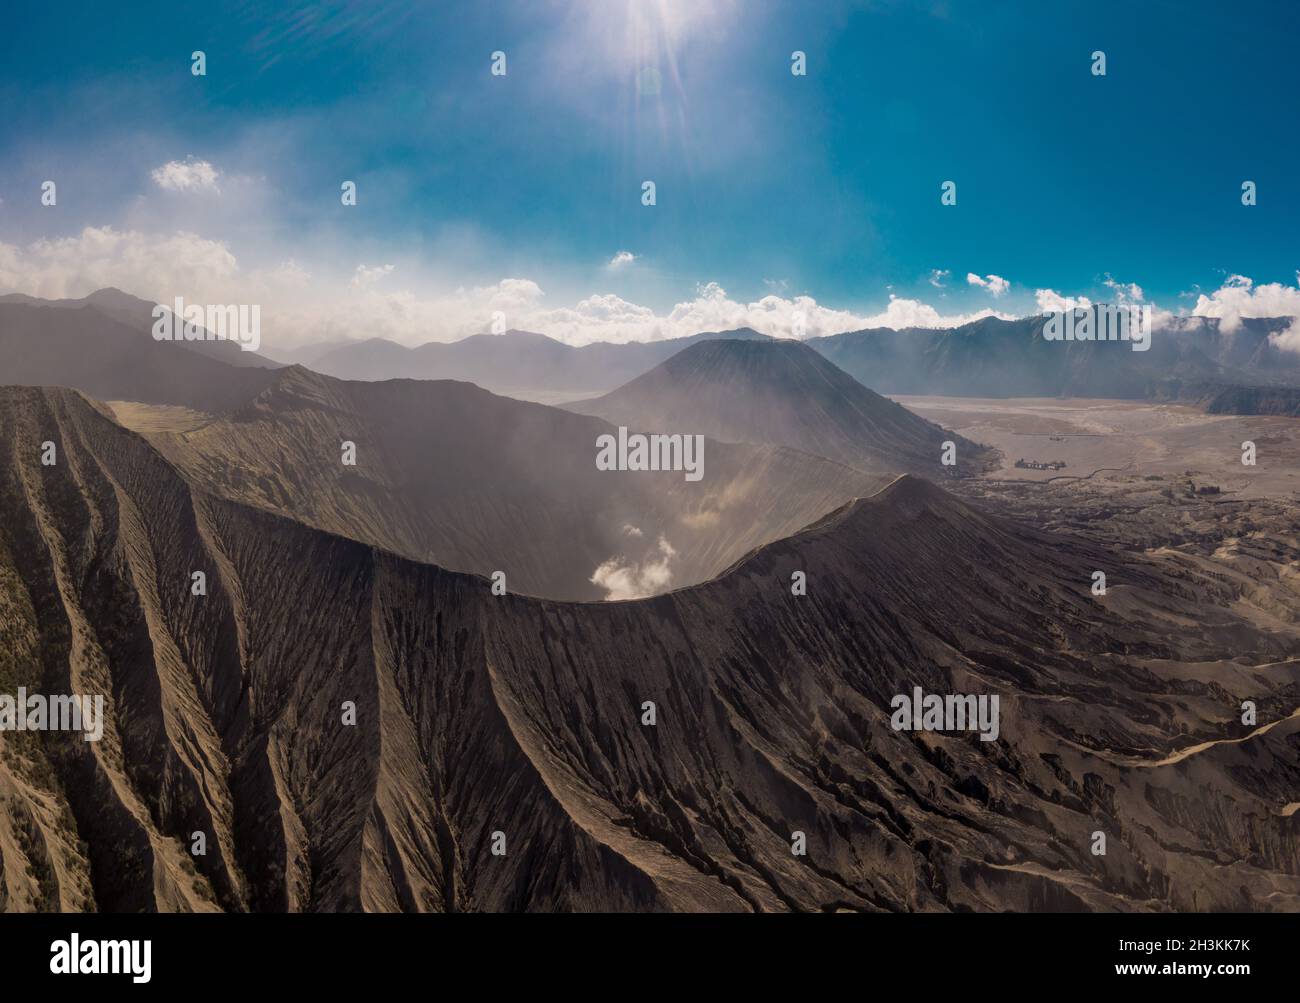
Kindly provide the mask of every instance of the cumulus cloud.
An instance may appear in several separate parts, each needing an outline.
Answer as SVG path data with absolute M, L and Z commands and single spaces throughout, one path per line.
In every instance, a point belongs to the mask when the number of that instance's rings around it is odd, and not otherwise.
M 1145 299 L 1144 290 L 1135 283 L 1121 283 L 1114 280 L 1110 274 L 1106 273 L 1104 285 L 1112 291 L 1115 302 L 1123 304 L 1128 303 L 1142 303 Z
M 187 231 L 152 233 L 109 227 L 88 227 L 75 236 L 42 240 L 23 246 L 0 243 L 0 289 L 51 298 L 83 296 L 103 286 L 116 286 L 141 297 L 169 303 L 177 295 L 194 302 L 261 304 L 264 342 L 268 350 L 300 343 L 362 336 L 386 338 L 410 345 L 453 340 L 493 330 L 529 330 L 575 345 L 605 342 L 650 341 L 746 327 L 779 338 L 808 338 L 868 328 L 950 328 L 991 316 L 1010 319 L 1013 315 L 986 308 L 971 313 L 943 312 L 922 300 L 891 294 L 885 309 L 872 313 L 830 308 L 810 296 L 771 292 L 753 301 L 734 298 L 716 281 L 698 285 L 693 296 L 660 310 L 629 301 L 614 293 L 598 292 L 570 303 L 551 303 L 537 281 L 515 275 L 490 284 L 436 289 L 416 263 L 350 264 L 344 273 L 321 265 L 308 270 L 295 261 L 243 267 L 228 245 Z M 1051 290 L 1038 290 L 1039 309 L 1059 309 L 1067 302 L 1086 306 L 1087 299 L 1068 300 Z
M 599 341 L 656 340 L 697 334 L 702 331 L 723 331 L 747 328 L 777 338 L 810 338 L 873 327 L 950 327 L 988 316 L 1010 317 L 992 310 L 945 315 L 925 303 L 891 296 L 887 309 L 872 316 L 826 307 L 807 295 L 788 297 L 771 294 L 751 302 L 736 301 L 716 282 L 700 285 L 695 298 L 678 303 L 664 315 L 611 294 L 588 297 L 575 306 L 542 311 L 519 325 L 576 345 Z
M 182 231 L 167 235 L 148 235 L 132 230 L 121 231 L 108 227 L 87 227 L 75 236 L 39 240 L 24 247 L 0 243 L 0 286 L 47 298 L 79 297 L 106 286 L 115 286 L 141 296 L 168 302 L 178 294 L 198 301 L 228 291 L 239 270 L 236 258 L 225 244 Z
M 1111 296 L 1105 301 L 1114 304 L 1149 309 L 1151 326 L 1156 329 L 1182 325 L 1187 320 L 1146 300 L 1144 290 L 1135 283 L 1122 283 L 1115 280 L 1107 273 L 1103 284 L 1111 291 Z M 1070 297 L 1052 289 L 1036 289 L 1036 303 L 1040 313 L 1060 313 L 1071 309 L 1082 310 L 1094 306 L 1093 301 L 1086 296 Z
M 205 191 L 218 192 L 219 172 L 210 162 L 189 157 L 183 161 L 170 161 L 151 171 L 151 178 L 161 189 L 178 192 Z
M 606 591 L 606 599 L 611 601 L 640 598 L 661 593 L 669 587 L 673 577 L 671 564 L 676 555 L 676 551 L 665 537 L 660 536 L 656 548 L 640 562 L 630 561 L 621 556 L 612 557 L 598 566 L 588 580 Z
M 631 252 L 624 250 L 620 250 L 611 258 L 606 267 L 611 270 L 618 270 L 630 265 L 636 260 L 636 256 Z
M 1285 330 L 1270 335 L 1270 343 L 1275 347 L 1283 351 L 1300 353 L 1300 319 L 1293 319 L 1291 323 Z
M 747 327 L 774 337 L 811 337 L 863 327 L 863 318 L 850 312 L 830 309 L 805 296 L 787 297 L 771 294 L 752 302 L 736 302 L 718 283 L 706 283 L 697 288 L 696 298 L 678 303 L 664 316 L 647 307 L 629 302 L 611 293 L 587 297 L 574 306 L 541 311 L 526 321 L 528 328 L 576 345 L 602 341 L 658 340 L 709 331 L 731 330 Z
M 951 275 L 951 271 L 946 269 L 933 269 L 928 279 L 929 284 L 937 288 L 946 288 L 946 280 Z
M 1058 313 L 1073 309 L 1085 309 L 1092 306 L 1092 302 L 1087 296 L 1067 297 L 1052 289 L 1036 289 L 1035 294 L 1037 306 L 1041 313 Z
M 1300 273 L 1297 273 L 1297 286 L 1293 287 L 1280 283 L 1255 284 L 1248 276 L 1231 275 L 1220 288 L 1208 296 L 1200 294 L 1193 310 L 1194 316 L 1219 318 L 1221 329 L 1228 332 L 1236 331 L 1243 318 L 1300 317 Z
M 1003 319 L 1013 319 L 1013 315 L 988 309 L 962 314 L 942 314 L 935 308 L 920 301 L 891 295 L 888 306 L 882 313 L 863 318 L 860 327 L 878 328 L 883 327 L 899 330 L 907 328 L 944 328 L 955 327 L 991 316 Z
M 1002 296 L 1009 288 L 1010 282 L 999 276 L 991 274 L 981 277 L 974 273 L 968 273 L 966 277 L 967 283 L 984 289 L 996 298 Z
M 410 344 L 454 340 L 491 330 L 501 317 L 503 328 L 536 331 L 573 345 L 604 341 L 656 340 L 747 327 L 774 337 L 813 337 L 872 327 L 950 327 L 996 313 L 992 311 L 946 315 L 920 301 L 892 296 L 884 311 L 873 316 L 824 306 L 810 296 L 769 294 L 753 301 L 735 300 L 717 283 L 701 284 L 693 296 L 662 312 L 606 292 L 590 295 L 571 305 L 549 305 L 540 284 L 529 278 L 509 277 L 492 284 L 434 291 L 422 286 L 393 288 L 394 278 L 405 270 L 393 263 L 354 265 L 351 273 L 314 275 L 293 260 L 262 268 L 242 268 L 227 244 L 190 233 L 150 234 L 110 227 L 88 227 L 75 236 L 43 240 L 24 246 L 0 243 L 0 288 L 48 298 L 80 297 L 107 285 L 164 303 L 179 295 L 194 302 L 262 304 L 264 344 L 269 347 L 366 335 Z

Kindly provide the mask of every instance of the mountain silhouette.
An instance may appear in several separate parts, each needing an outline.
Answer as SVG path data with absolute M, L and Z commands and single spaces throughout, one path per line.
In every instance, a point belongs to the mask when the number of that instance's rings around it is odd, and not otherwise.
M 663 432 L 697 432 L 723 441 L 771 443 L 810 452 L 863 470 L 924 473 L 937 478 L 948 472 L 941 462 L 944 441 L 955 443 L 959 472 L 979 469 L 987 451 L 871 391 L 803 343 L 791 341 L 720 341 L 694 344 L 628 384 L 604 396 L 565 405 L 570 410 L 639 429 Z
M 123 419 L 138 427 L 193 480 L 207 489 L 425 562 L 486 575 L 504 570 L 511 591 L 568 599 L 605 599 L 609 589 L 592 577 L 636 575 L 638 568 L 655 567 L 654 591 L 709 578 L 756 546 L 792 533 L 852 498 L 878 490 L 886 478 L 787 448 L 705 442 L 701 480 L 691 483 L 682 471 L 599 470 L 596 440 L 617 430 L 601 420 L 493 394 L 471 384 L 454 381 L 341 381 L 296 366 L 276 371 L 270 386 L 241 406 L 170 430 L 153 422 L 154 415 L 123 407 Z M 356 464 L 343 463 L 342 445 L 355 444 Z
M 274 377 L 273 364 L 261 358 L 262 365 L 252 365 L 237 346 L 229 342 L 154 341 L 145 322 L 128 322 L 92 303 L 77 301 L 61 306 L 10 301 L 0 303 L 0 364 L 5 384 L 75 387 L 100 400 L 128 400 L 217 411 L 237 406 L 268 386 Z
M 575 348 L 542 334 L 510 330 L 501 335 L 477 334 L 452 343 L 431 342 L 411 349 L 386 339 L 374 339 L 337 348 L 315 358 L 311 365 L 316 371 L 346 379 L 379 380 L 402 377 L 421 379 L 453 379 L 471 382 L 498 393 L 539 399 L 547 404 L 583 393 L 604 392 L 645 372 L 672 355 L 697 342 L 721 338 L 765 340 L 766 336 L 748 329 L 723 332 L 708 332 L 687 337 L 644 342 L 596 343 Z

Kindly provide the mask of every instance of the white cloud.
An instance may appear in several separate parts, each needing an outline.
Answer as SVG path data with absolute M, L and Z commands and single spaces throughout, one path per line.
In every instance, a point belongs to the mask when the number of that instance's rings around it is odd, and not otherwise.
M 572 308 L 563 307 L 540 312 L 526 322 L 529 328 L 574 344 L 603 341 L 657 340 L 712 330 L 729 330 L 747 327 L 778 337 L 793 337 L 799 321 L 806 336 L 855 328 L 860 319 L 849 313 L 820 307 L 809 297 L 786 298 L 770 294 L 755 302 L 743 303 L 732 300 L 718 283 L 709 283 L 700 287 L 694 299 L 676 304 L 666 315 L 659 315 L 652 309 L 629 302 L 613 294 L 589 296 Z
M 617 270 L 630 265 L 636 260 L 636 256 L 631 252 L 624 250 L 619 250 L 607 264 L 607 268 L 611 270 Z
M 1013 319 L 1013 315 L 988 309 L 966 314 L 941 314 L 937 309 L 920 301 L 891 295 L 889 305 L 883 313 L 863 318 L 860 327 L 878 328 L 883 327 L 899 330 L 907 328 L 946 328 L 955 327 L 991 316 L 1006 319 Z
M 1002 296 L 1009 288 L 1010 282 L 999 276 L 990 274 L 982 278 L 974 273 L 968 273 L 966 277 L 967 283 L 985 289 L 996 298 Z
M 986 310 L 973 314 L 943 315 L 926 303 L 892 296 L 884 312 L 871 316 L 824 306 L 811 297 L 770 294 L 750 303 L 734 300 L 717 282 L 700 285 L 694 298 L 677 303 L 664 314 L 611 293 L 592 294 L 573 305 L 549 306 L 540 284 L 528 278 L 510 277 L 493 284 L 436 292 L 425 287 L 389 289 L 402 269 L 392 263 L 353 266 L 351 274 L 313 274 L 292 259 L 266 268 L 242 268 L 227 244 L 183 231 L 167 234 L 89 227 L 74 237 L 38 241 L 24 247 L 0 243 L 0 290 L 53 298 L 83 296 L 103 286 L 116 286 L 140 297 L 166 303 L 178 295 L 194 302 L 262 304 L 263 340 L 269 350 L 303 342 L 361 336 L 387 338 L 406 344 L 454 340 L 490 330 L 495 313 L 504 314 L 506 328 L 535 331 L 574 345 L 603 341 L 655 340 L 746 327 L 774 337 L 812 337 L 871 327 L 950 327 L 996 313 Z
M 1110 274 L 1106 273 L 1104 285 L 1111 289 L 1116 303 L 1142 303 L 1145 298 L 1143 289 L 1135 283 L 1124 284 L 1113 279 Z
M 1256 286 L 1251 278 L 1239 275 L 1230 276 L 1221 287 L 1210 295 L 1200 294 L 1192 312 L 1194 316 L 1220 318 L 1221 329 L 1228 332 L 1235 331 L 1243 318 L 1300 317 L 1300 273 L 1297 273 L 1297 288 L 1279 283 L 1268 283 Z
M 575 345 L 599 341 L 657 340 L 691 335 L 704 331 L 722 331 L 749 328 L 772 337 L 793 338 L 800 329 L 804 339 L 872 327 L 953 327 L 987 316 L 1011 317 L 988 309 L 971 314 L 943 315 L 927 304 L 892 296 L 884 312 L 872 316 L 823 306 L 812 297 L 767 295 L 754 302 L 734 301 L 718 283 L 708 283 L 699 287 L 696 298 L 678 303 L 665 316 L 611 294 L 588 297 L 574 307 L 546 310 L 511 326 L 524 327 Z
M 1085 309 L 1092 306 L 1092 301 L 1086 297 L 1067 297 L 1051 289 L 1037 289 L 1035 293 L 1037 306 L 1040 313 L 1059 313 L 1071 309 Z
M 471 299 L 481 299 L 485 297 L 489 313 L 498 311 L 521 318 L 526 315 L 530 315 L 539 308 L 544 292 L 534 280 L 517 278 L 507 278 L 492 286 L 477 287 L 467 293 L 463 290 L 458 290 L 458 296 L 467 296 Z
M 950 328 L 991 316 L 1011 320 L 1012 314 L 990 309 L 966 313 L 943 312 L 925 301 L 891 294 L 887 305 L 876 314 L 823 306 L 811 296 L 769 293 L 753 301 L 736 300 L 718 283 L 702 283 L 692 297 L 660 310 L 602 291 L 570 303 L 551 303 L 536 280 L 515 276 L 485 285 L 436 289 L 419 263 L 350 264 L 344 273 L 319 264 L 308 269 L 293 260 L 260 266 L 242 266 L 227 244 L 185 231 L 156 234 L 105 227 L 89 227 L 76 235 L 22 246 L 0 243 L 0 289 L 53 298 L 81 296 L 110 284 L 147 299 L 169 303 L 175 295 L 200 303 L 257 303 L 262 306 L 263 342 L 269 353 L 301 343 L 362 336 L 387 338 L 407 345 L 455 340 L 491 330 L 495 314 L 504 314 L 505 328 L 540 332 L 572 345 L 663 339 L 747 327 L 776 338 L 813 337 L 869 328 Z M 1277 285 L 1253 287 L 1247 279 L 1234 278 L 1211 297 L 1202 296 L 1197 313 L 1212 316 L 1300 315 L 1300 289 Z M 1048 288 L 1035 291 L 1039 311 L 1092 305 L 1086 297 L 1068 297 Z M 1124 295 L 1136 295 L 1138 287 L 1127 285 Z
M 620 556 L 611 557 L 596 568 L 589 580 L 606 591 L 606 599 L 611 601 L 640 598 L 661 593 L 667 590 L 673 578 L 671 564 L 676 555 L 676 551 L 665 537 L 659 536 L 657 547 L 640 562 L 629 561 Z
M 1283 351 L 1300 353 L 1300 319 L 1293 319 L 1290 325 L 1283 331 L 1270 335 L 1270 343 L 1275 347 Z
M 543 292 L 538 284 L 530 279 L 508 278 L 491 285 L 459 288 L 443 293 L 383 288 L 392 284 L 357 279 L 356 272 L 344 290 L 320 290 L 319 295 L 289 299 L 277 309 L 263 312 L 263 339 L 265 344 L 290 344 L 310 340 L 332 340 L 361 336 L 384 338 L 411 345 L 434 341 L 451 341 L 490 331 L 495 314 L 504 314 L 506 329 L 539 330 L 531 321 L 542 313 Z M 376 277 L 385 270 L 374 268 L 365 273 Z
M 369 267 L 360 263 L 356 268 L 351 283 L 352 287 L 357 288 L 370 286 L 395 270 L 395 265 L 387 264 L 380 266 Z
M 190 157 L 183 161 L 170 161 L 152 171 L 151 176 L 154 183 L 165 190 L 182 192 L 195 191 L 207 191 L 220 192 L 217 182 L 220 172 L 207 161 Z
M 23 247 L 0 243 L 0 287 L 48 298 L 80 297 L 106 286 L 115 286 L 139 296 L 169 302 L 177 294 L 200 302 L 230 290 L 239 270 L 235 257 L 223 242 L 208 240 L 187 232 L 157 236 L 105 227 L 87 227 L 77 236 L 40 240 Z
M 1177 315 L 1155 304 L 1146 302 L 1144 291 L 1135 283 L 1118 283 L 1107 274 L 1104 284 L 1113 294 L 1109 301 L 1116 304 L 1149 307 L 1152 327 L 1157 329 L 1184 323 Z M 1086 296 L 1066 296 L 1053 289 L 1036 289 L 1036 303 L 1040 313 L 1059 313 L 1072 309 L 1088 309 L 1095 304 Z
M 936 288 L 946 288 L 946 280 L 951 275 L 951 271 L 947 269 L 933 269 L 927 282 Z

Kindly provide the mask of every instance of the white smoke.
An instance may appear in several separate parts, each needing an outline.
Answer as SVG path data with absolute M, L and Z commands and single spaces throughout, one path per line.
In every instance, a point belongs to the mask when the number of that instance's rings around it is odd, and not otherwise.
M 621 555 L 616 555 L 601 563 L 588 580 L 606 591 L 606 601 L 612 601 L 641 598 L 661 593 L 667 590 L 673 579 L 671 564 L 676 556 L 676 551 L 664 536 L 660 536 L 656 548 L 640 562 L 630 561 Z

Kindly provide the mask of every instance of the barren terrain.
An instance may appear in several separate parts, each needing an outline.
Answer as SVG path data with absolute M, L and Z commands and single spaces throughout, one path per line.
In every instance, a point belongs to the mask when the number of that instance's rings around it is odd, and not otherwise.
M 1294 910 L 1300 907 L 1300 617 L 1293 508 L 1270 498 L 1237 505 L 1198 497 L 1146 504 L 1083 482 L 955 481 L 970 502 L 910 476 L 746 557 L 713 581 L 639 602 L 568 603 L 491 594 L 487 580 L 422 564 L 207 491 L 104 408 L 74 392 L 8 388 L 3 394 L 0 572 L 9 683 L 112 694 L 104 741 L 4 742 L 0 773 L 5 896 L 8 908 L 383 910 Z M 891 696 L 911 689 L 1001 696 L 1001 736 L 893 730 Z M 36 462 L 40 441 L 53 436 L 64 459 L 54 468 Z M 206 597 L 188 591 L 193 568 L 209 572 Z M 209 834 L 206 857 L 186 852 L 193 831 Z M 1089 592 L 1092 570 L 1107 571 L 1107 595 Z M 807 596 L 791 594 L 791 572 L 807 574 Z M 807 855 L 790 854 L 794 833 L 806 836 Z M 1090 851 L 1097 832 L 1109 839 L 1106 856 Z M 643 723 L 645 700 L 657 705 L 656 724 Z
M 1174 480 L 1193 479 L 1199 486 L 1214 485 L 1238 498 L 1289 497 L 1300 491 L 1300 422 L 1286 417 L 1212 415 L 1185 405 L 1087 399 L 914 397 L 905 395 L 892 398 L 926 418 L 1003 452 L 1002 466 L 985 475 L 991 479 L 1040 481 L 1085 478 L 1123 482 L 1124 475 L 1157 476 Z M 1015 469 L 1017 459 L 1066 462 L 1062 471 Z M 1257 445 L 1256 465 L 1242 465 L 1242 442 L 1249 440 Z

